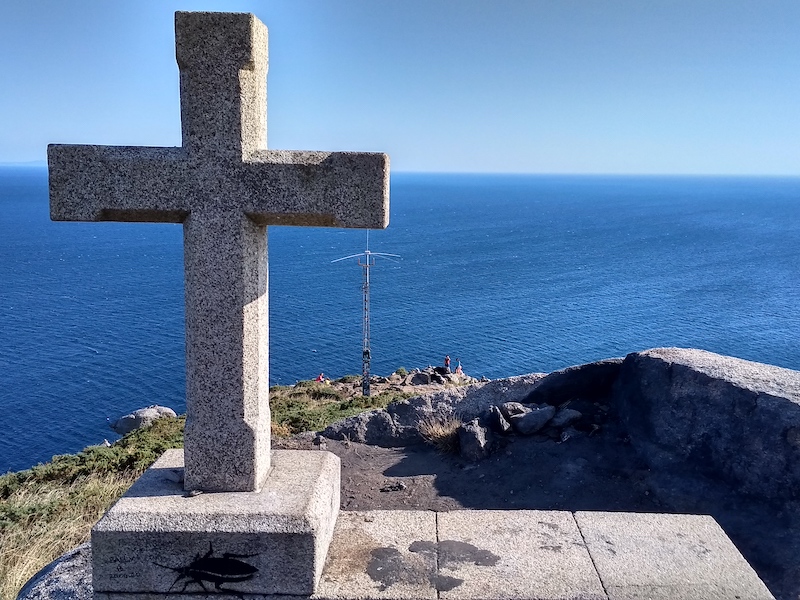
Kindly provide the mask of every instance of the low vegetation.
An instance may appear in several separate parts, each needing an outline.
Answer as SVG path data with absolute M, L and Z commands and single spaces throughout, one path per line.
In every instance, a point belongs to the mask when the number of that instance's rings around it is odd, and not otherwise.
M 355 395 L 329 384 L 310 381 L 302 381 L 294 386 L 276 386 L 270 389 L 270 403 L 272 414 L 272 433 L 278 436 L 286 436 L 305 431 L 319 431 L 331 423 L 373 408 L 383 408 L 391 402 L 412 396 L 414 394 L 397 392 L 384 392 L 374 396 Z M 334 383 L 351 383 L 361 381 L 359 376 L 347 376 Z
M 24 583 L 40 569 L 62 554 L 88 540 L 91 527 L 117 498 L 124 493 L 137 477 L 167 449 L 183 447 L 184 417 L 159 419 L 152 426 L 132 432 L 110 446 L 92 446 L 77 454 L 57 456 L 51 461 L 27 470 L 0 476 L 0 600 L 14 600 Z M 276 386 L 270 390 L 273 435 L 286 436 L 306 430 L 319 430 L 337 420 L 369 409 L 383 407 L 393 401 L 411 396 L 407 393 L 388 392 L 366 397 L 328 383 L 303 381 L 294 386 Z M 333 383 L 354 384 L 361 380 L 359 376 L 348 376 Z

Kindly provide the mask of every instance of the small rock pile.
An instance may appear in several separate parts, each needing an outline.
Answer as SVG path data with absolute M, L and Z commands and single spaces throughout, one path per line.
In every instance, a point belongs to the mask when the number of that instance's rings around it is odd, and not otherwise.
M 395 372 L 388 376 L 378 376 L 374 375 L 370 377 L 371 395 L 378 395 L 384 392 L 396 392 L 422 394 L 444 390 L 456 386 L 463 386 L 479 382 L 475 378 L 462 373 L 455 373 L 444 367 L 438 366 L 429 366 L 423 369 L 416 368 L 409 371 Z M 348 398 L 362 395 L 362 389 L 361 378 L 349 376 L 344 378 L 330 381 L 329 385 L 344 397 Z
M 452 372 L 448 367 L 435 366 L 437 367 L 430 366 L 422 370 L 418 369 L 414 369 L 407 374 L 404 378 L 395 372 L 388 380 L 391 380 L 392 377 L 401 379 L 398 385 L 409 386 L 413 386 L 437 384 L 444 385 L 450 384 L 455 385 L 463 385 L 477 382 L 478 380 L 463 373 L 458 373 Z
M 495 438 L 496 434 L 504 435 L 515 434 L 528 436 L 541 432 L 546 433 L 547 437 L 556 438 L 562 442 L 587 432 L 576 429 L 573 425 L 584 417 L 582 412 L 563 405 L 559 407 L 544 403 L 538 404 L 527 404 L 519 402 L 506 402 L 499 405 L 490 405 L 488 413 L 483 418 L 479 417 L 461 425 L 458 430 L 460 453 L 463 458 L 474 461 L 487 457 L 497 445 Z M 600 427 L 593 424 L 589 428 L 589 433 Z

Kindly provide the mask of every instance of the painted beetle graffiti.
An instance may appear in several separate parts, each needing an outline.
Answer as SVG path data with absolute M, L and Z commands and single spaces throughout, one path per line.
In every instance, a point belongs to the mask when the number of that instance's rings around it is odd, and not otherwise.
M 198 584 L 204 592 L 209 593 L 204 582 L 213 583 L 216 590 L 222 592 L 236 592 L 227 588 L 223 589 L 222 584 L 243 582 L 253 578 L 259 569 L 238 559 L 253 557 L 257 555 L 242 555 L 225 553 L 220 557 L 213 556 L 213 547 L 210 541 L 208 553 L 202 556 L 198 554 L 192 562 L 183 567 L 174 567 L 153 563 L 157 566 L 171 570 L 179 574 L 166 593 L 169 593 L 181 579 L 187 578 L 180 593 L 185 592 L 188 586 L 193 583 Z

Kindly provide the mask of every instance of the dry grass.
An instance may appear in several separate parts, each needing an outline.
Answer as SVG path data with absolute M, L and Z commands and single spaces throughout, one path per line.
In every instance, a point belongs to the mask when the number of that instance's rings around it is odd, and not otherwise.
M 39 570 L 61 555 L 88 540 L 91 528 L 104 512 L 134 481 L 135 474 L 102 473 L 79 478 L 67 486 L 57 483 L 47 482 L 32 486 L 22 486 L 0 502 L 3 515 L 8 517 L 0 522 L 0 599 L 13 600 L 23 585 Z
M 446 454 L 453 454 L 458 452 L 459 448 L 459 444 L 458 429 L 461 424 L 461 419 L 453 413 L 445 412 L 436 412 L 425 416 L 419 420 L 417 427 L 420 434 L 426 442 L 432 445 L 440 452 Z

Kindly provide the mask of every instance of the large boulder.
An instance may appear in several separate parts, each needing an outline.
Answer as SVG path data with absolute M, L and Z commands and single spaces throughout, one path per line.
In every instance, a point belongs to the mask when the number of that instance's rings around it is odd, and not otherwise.
M 502 415 L 509 421 L 513 416 L 526 414 L 531 411 L 531 408 L 519 402 L 505 402 L 500 404 L 498 408 Z
M 498 406 L 492 405 L 489 409 L 488 422 L 493 430 L 499 433 L 506 434 L 512 431 L 511 425 Z
M 88 542 L 75 549 L 66 553 L 42 569 L 27 582 L 17 596 L 17 600 L 92 600 L 93 596 L 92 584 L 91 555 L 91 548 Z
M 124 435 L 135 430 L 152 424 L 156 419 L 167 416 L 172 417 L 176 417 L 175 411 L 167 407 L 156 405 L 152 405 L 147 407 L 136 410 L 118 419 L 114 422 L 109 424 L 111 428 L 120 435 Z
M 519 433 L 523 435 L 530 435 L 542 429 L 553 417 L 556 411 L 555 407 L 548 405 L 537 406 L 533 404 L 526 412 L 518 414 L 511 415 L 509 420 L 514 429 Z
M 431 374 L 427 372 L 418 372 L 409 376 L 406 381 L 406 385 L 427 385 L 431 383 Z
M 800 499 L 800 372 L 693 349 L 659 348 L 628 355 L 623 362 L 613 391 L 612 404 L 626 427 L 632 443 L 653 469 L 691 468 L 715 478 L 720 478 L 744 493 L 779 499 Z
M 563 428 L 576 422 L 583 416 L 581 412 L 570 408 L 563 407 L 558 409 L 552 419 L 548 422 L 548 426 L 558 428 Z

